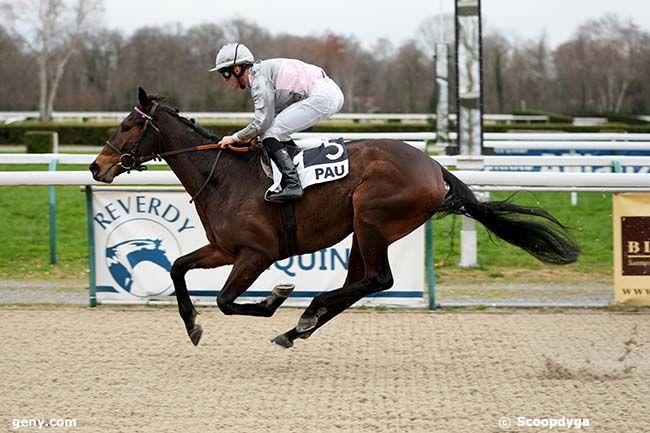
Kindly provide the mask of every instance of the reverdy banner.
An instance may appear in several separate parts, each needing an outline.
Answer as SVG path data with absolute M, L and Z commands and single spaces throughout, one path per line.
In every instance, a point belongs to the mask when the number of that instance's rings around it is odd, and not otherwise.
M 650 194 L 634 193 L 613 194 L 614 263 L 615 300 L 620 303 L 642 305 L 650 305 Z
M 174 288 L 169 273 L 174 260 L 208 243 L 198 216 L 186 192 L 177 190 L 123 190 L 92 188 L 93 215 L 88 224 L 93 224 L 96 276 L 97 302 L 144 303 L 151 301 L 171 301 L 175 300 Z M 241 298 L 245 303 L 265 298 L 276 284 L 294 283 L 296 288 L 287 305 L 307 305 L 312 297 L 322 292 L 339 288 L 345 280 L 352 236 L 338 244 L 314 253 L 293 257 L 277 262 L 261 275 Z M 389 254 L 395 285 L 389 290 L 365 299 L 360 303 L 376 305 L 422 306 L 424 285 L 424 229 L 420 228 L 390 247 Z M 233 267 L 228 266 L 209 270 L 192 270 L 186 276 L 191 297 L 196 303 L 216 305 L 215 299 Z

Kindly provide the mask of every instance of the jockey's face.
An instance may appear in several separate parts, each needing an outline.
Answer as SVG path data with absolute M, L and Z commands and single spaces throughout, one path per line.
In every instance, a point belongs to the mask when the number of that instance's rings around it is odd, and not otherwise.
M 242 68 L 239 66 L 234 66 L 232 72 L 228 74 L 222 74 L 226 82 L 231 89 L 236 89 L 240 88 L 240 80 L 246 87 L 248 84 L 248 70 L 245 70 L 243 75 L 240 77 L 239 81 L 235 75 L 235 74 L 239 74 Z

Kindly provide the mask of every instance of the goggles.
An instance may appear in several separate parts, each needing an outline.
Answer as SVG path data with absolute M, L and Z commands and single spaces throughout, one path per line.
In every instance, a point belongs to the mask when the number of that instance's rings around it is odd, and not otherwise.
M 230 79 L 233 74 L 232 70 L 229 68 L 221 71 L 219 71 L 222 76 L 226 81 Z

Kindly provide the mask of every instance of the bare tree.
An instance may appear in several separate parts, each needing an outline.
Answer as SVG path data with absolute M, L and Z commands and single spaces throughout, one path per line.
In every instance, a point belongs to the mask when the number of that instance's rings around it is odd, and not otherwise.
M 261 58 L 268 57 L 268 52 L 273 49 L 273 39 L 269 31 L 255 23 L 241 18 L 236 18 L 223 22 L 224 33 L 229 42 L 239 42 L 243 43 L 250 48 L 255 55 Z
M 416 32 L 418 44 L 428 57 L 434 57 L 437 44 L 452 44 L 455 38 L 455 18 L 453 14 L 436 14 L 438 15 L 428 16 L 421 21 Z
M 33 86 L 24 86 L 28 82 L 33 82 L 37 79 L 34 71 L 33 64 L 34 60 L 32 55 L 26 52 L 21 43 L 7 33 L 4 29 L 0 27 L 0 69 L 0 109 L 5 110 L 32 110 L 34 105 L 33 103 L 37 98 L 37 92 Z
M 566 80 L 572 81 L 578 85 L 581 93 L 578 97 L 580 101 L 579 107 L 584 111 L 590 111 L 619 113 L 624 109 L 626 101 L 631 97 L 630 86 L 640 87 L 647 78 L 642 74 L 644 61 L 647 61 L 649 35 L 630 20 L 624 20 L 613 14 L 608 14 L 598 19 L 588 21 L 581 25 L 571 39 L 556 50 L 555 61 L 559 74 Z
M 94 14 L 100 11 L 103 5 L 103 0 L 76 0 L 72 5 L 63 0 L 14 0 L 0 2 L 0 8 L 4 19 L 7 23 L 11 34 L 23 41 L 34 54 L 38 68 L 39 94 L 39 110 L 41 119 L 45 121 L 50 120 L 58 88 L 66 66 L 72 55 L 78 47 L 84 33 Z
M 46 119 L 55 100 L 58 109 L 87 110 L 125 110 L 132 106 L 134 88 L 140 84 L 151 91 L 168 97 L 168 101 L 184 110 L 245 111 L 252 109 L 250 94 L 246 91 L 234 92 L 227 88 L 218 74 L 208 72 L 221 45 L 236 40 L 248 45 L 258 58 L 287 57 L 300 59 L 324 67 L 327 73 L 341 85 L 346 97 L 345 111 L 431 112 L 434 77 L 431 49 L 434 43 L 449 40 L 453 26 L 452 18 L 431 17 L 423 21 L 416 39 L 394 45 L 386 39 L 380 39 L 368 50 L 352 36 L 328 33 L 306 36 L 274 34 L 252 22 L 237 19 L 183 29 L 180 25 L 156 25 L 144 27 L 127 36 L 116 30 L 108 30 L 90 20 L 101 4 L 99 0 L 0 0 L 0 78 L 0 106 L 6 110 L 33 110 L 39 107 Z M 624 112 L 644 114 L 650 111 L 650 33 L 628 20 L 609 15 L 584 23 L 572 37 L 557 47 L 550 47 L 544 33 L 529 39 L 518 39 L 495 30 L 483 33 L 484 66 L 483 88 L 486 112 L 510 112 L 522 109 L 553 111 L 567 113 Z M 453 71 L 450 75 L 450 89 L 455 87 Z
M 364 53 L 358 40 L 334 35 L 329 35 L 323 45 L 322 52 L 327 69 L 334 76 L 341 87 L 345 97 L 345 110 L 351 112 L 357 111 L 357 94 L 360 80 L 363 74 L 359 67 L 363 59 Z
M 501 34 L 497 32 L 492 32 L 483 38 L 484 86 L 484 90 L 485 94 L 484 101 L 487 111 L 501 113 L 505 113 L 506 89 L 505 76 L 509 60 L 510 48 L 510 44 L 506 38 Z

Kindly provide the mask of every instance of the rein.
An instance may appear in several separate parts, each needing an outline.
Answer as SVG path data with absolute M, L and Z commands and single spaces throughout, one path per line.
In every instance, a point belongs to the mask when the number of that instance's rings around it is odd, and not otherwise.
M 219 151 L 214 161 L 209 174 L 200 188 L 191 198 L 190 204 L 196 199 L 210 182 L 214 174 L 220 157 L 224 148 L 217 143 L 204 144 L 188 148 L 163 152 L 159 140 L 158 143 L 158 152 L 147 155 L 139 156 L 138 151 L 141 144 L 150 126 L 160 135 L 160 130 L 153 122 L 153 116 L 160 105 L 158 101 L 154 101 L 150 113 L 147 113 L 135 106 L 134 109 L 145 121 L 144 126 L 138 137 L 129 151 L 124 153 L 118 149 L 107 139 L 106 145 L 119 156 L 119 160 L 116 164 L 123 168 L 128 174 L 132 170 L 140 171 L 147 170 L 145 163 L 154 160 L 161 160 L 166 157 L 189 152 L 218 149 Z M 229 149 L 236 152 L 247 152 L 252 150 L 254 146 L 242 147 L 227 145 Z

